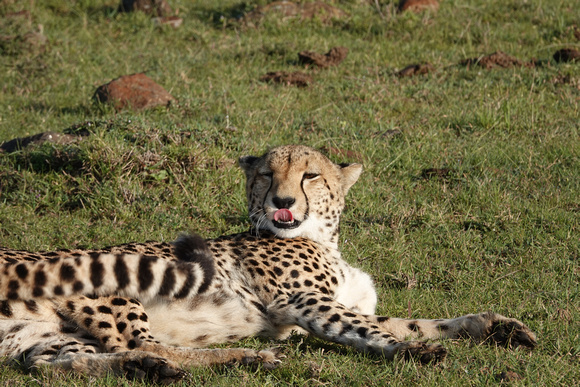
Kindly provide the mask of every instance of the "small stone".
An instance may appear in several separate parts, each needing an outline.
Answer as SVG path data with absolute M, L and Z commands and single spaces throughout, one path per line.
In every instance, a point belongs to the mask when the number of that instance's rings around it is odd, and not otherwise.
M 168 106 L 172 103 L 178 102 L 166 90 L 142 73 L 123 76 L 97 88 L 93 98 L 99 102 L 112 104 L 117 111 L 129 108 L 138 111 L 160 106 Z
M 436 11 L 439 9 L 439 2 L 436 0 L 400 0 L 398 8 L 399 12 L 410 11 L 417 13 L 427 10 Z

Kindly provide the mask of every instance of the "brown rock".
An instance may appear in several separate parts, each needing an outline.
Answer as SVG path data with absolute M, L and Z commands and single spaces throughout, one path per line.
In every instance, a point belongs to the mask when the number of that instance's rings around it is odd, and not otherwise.
M 418 64 L 410 65 L 404 68 L 397 73 L 398 76 L 403 77 L 409 77 L 419 75 L 426 74 L 433 71 L 434 67 L 430 64 L 428 63 L 424 63 L 426 64 Z
M 173 10 L 167 2 L 166 0 L 122 0 L 118 8 L 120 12 L 127 12 L 140 11 L 149 14 L 161 17 L 171 15 L 173 14 Z
M 309 85 L 313 80 L 311 76 L 307 74 L 300 72 L 290 72 L 281 71 L 277 72 L 270 72 L 260 78 L 260 81 L 266 82 L 277 83 L 288 85 L 294 85 L 300 87 L 305 87 Z
M 505 53 L 501 51 L 498 51 L 488 55 L 475 58 L 470 58 L 462 61 L 461 64 L 466 66 L 477 65 L 486 69 L 490 69 L 498 67 L 503 68 L 517 67 L 526 66 L 534 66 L 530 63 L 525 63 L 516 58 Z
M 283 18 L 299 17 L 303 19 L 310 19 L 317 17 L 324 22 L 328 22 L 333 19 L 340 19 L 346 17 L 348 14 L 340 9 L 320 1 L 305 3 L 298 3 L 290 1 L 275 1 L 271 3 L 257 8 L 245 16 L 245 21 L 254 22 L 258 22 L 265 16 L 269 14 L 278 14 Z
M 159 106 L 167 106 L 177 101 L 166 90 L 142 73 L 123 76 L 97 88 L 93 98 L 102 103 L 109 103 L 113 105 L 117 111 L 128 108 L 138 111 Z
M 4 152 L 9 153 L 23 149 L 30 145 L 35 144 L 39 145 L 46 142 L 57 144 L 70 144 L 78 141 L 81 137 L 68 134 L 63 134 L 55 132 L 43 132 L 35 135 L 13 139 L 0 144 L 0 152 Z
M 565 49 L 561 49 L 554 53 L 553 57 L 556 62 L 573 62 L 580 61 L 580 51 L 575 49 L 569 48 L 563 48 Z
M 348 54 L 348 48 L 344 47 L 334 47 L 327 53 L 323 55 L 315 52 L 307 51 L 303 51 L 298 54 L 300 63 L 307 65 L 312 64 L 322 68 L 326 68 L 331 66 L 335 66 L 339 64 L 345 59 Z
M 398 8 L 400 12 L 407 11 L 411 11 L 416 13 L 421 12 L 427 10 L 437 11 L 439 8 L 439 2 L 436 0 L 400 0 Z

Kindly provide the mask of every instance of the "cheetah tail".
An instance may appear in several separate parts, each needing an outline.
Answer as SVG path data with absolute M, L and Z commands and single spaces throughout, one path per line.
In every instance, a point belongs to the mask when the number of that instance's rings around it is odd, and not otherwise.
M 4 264 L 0 272 L 0 300 L 24 300 L 38 298 L 64 297 L 74 295 L 115 295 L 137 298 L 144 302 L 157 297 L 172 299 L 190 298 L 207 290 L 215 272 L 213 256 L 203 239 L 197 236 L 187 235 L 179 238 L 175 243 L 176 260 L 168 260 L 148 255 L 103 253 L 99 252 L 73 257 L 63 257 L 34 261 L 24 261 L 12 264 Z

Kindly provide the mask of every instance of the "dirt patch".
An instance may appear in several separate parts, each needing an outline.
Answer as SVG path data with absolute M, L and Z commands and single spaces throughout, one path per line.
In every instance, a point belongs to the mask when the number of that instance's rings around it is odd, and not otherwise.
M 183 19 L 177 16 L 170 16 L 168 17 L 156 17 L 152 18 L 153 23 L 157 26 L 160 26 L 167 25 L 173 28 L 177 28 L 181 26 L 183 22 Z
M 282 18 L 293 18 L 298 17 L 302 19 L 310 19 L 317 18 L 323 22 L 327 23 L 334 19 L 342 19 L 349 15 L 340 9 L 320 1 L 316 1 L 311 3 L 298 3 L 290 1 L 276 1 L 257 8 L 253 11 L 249 13 L 244 17 L 244 21 L 252 23 L 260 22 L 265 16 L 273 14 L 279 15 Z
M 326 68 L 331 66 L 335 66 L 339 64 L 347 57 L 349 50 L 345 47 L 335 47 L 325 54 L 320 54 L 315 52 L 309 51 L 303 51 L 298 54 L 299 62 L 305 65 L 314 65 L 321 68 Z
M 118 12 L 129 12 L 140 11 L 152 15 L 162 17 L 168 16 L 173 14 L 173 10 L 166 0 L 122 0 L 118 8 Z
M 575 49 L 569 48 L 565 48 L 559 50 L 554 53 L 553 57 L 556 62 L 575 62 L 580 61 L 580 51 Z
M 529 67 L 533 67 L 533 63 L 527 63 L 520 60 L 501 51 L 497 51 L 491 54 L 479 57 L 467 59 L 460 62 L 460 64 L 469 67 L 476 65 L 485 69 L 502 68 L 522 67 L 523 66 Z
M 427 10 L 436 11 L 439 9 L 439 2 L 436 0 L 400 0 L 398 7 L 399 12 L 410 11 L 417 13 Z
M 416 64 L 410 65 L 404 68 L 396 74 L 400 77 L 410 77 L 429 73 L 433 71 L 434 71 L 434 67 L 430 64 L 429 63 L 425 63 L 423 64 Z
M 291 72 L 279 71 L 277 72 L 270 72 L 260 77 L 260 81 L 265 82 L 271 83 L 275 83 L 287 85 L 293 85 L 299 87 L 307 87 L 314 81 L 310 75 L 300 72 Z
M 177 101 L 166 90 L 141 72 L 137 74 L 123 76 L 97 88 L 94 94 L 93 98 L 99 102 L 110 104 L 118 111 L 128 108 L 138 111 L 160 106 L 167 106 Z
M 26 148 L 26 147 L 34 144 L 39 145 L 47 142 L 61 145 L 75 143 L 79 141 L 81 137 L 69 134 L 64 134 L 53 132 L 43 132 L 35 135 L 13 139 L 0 144 L 0 152 L 11 153 Z

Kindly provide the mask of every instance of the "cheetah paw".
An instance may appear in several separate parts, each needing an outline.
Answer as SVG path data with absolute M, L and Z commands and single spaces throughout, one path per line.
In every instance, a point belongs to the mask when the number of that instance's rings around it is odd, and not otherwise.
M 134 357 L 123 364 L 123 369 L 127 377 L 131 379 L 142 380 L 146 380 L 154 383 L 165 384 L 170 384 L 179 381 L 185 376 L 185 372 L 176 365 L 166 359 L 150 354 L 139 357 Z
M 507 347 L 514 348 L 521 346 L 531 349 L 535 348 L 537 344 L 536 335 L 523 323 L 517 320 L 504 317 L 500 315 L 495 315 L 495 321 L 492 322 L 490 330 L 488 334 L 488 340 Z
M 419 360 L 423 364 L 433 363 L 437 363 L 445 359 L 447 351 L 442 345 L 435 343 L 428 343 L 419 341 L 410 342 L 404 343 L 406 348 L 402 349 L 402 353 L 405 359 L 413 358 Z
M 248 351 L 241 361 L 241 364 L 248 365 L 254 365 L 261 364 L 263 368 L 269 370 L 277 368 L 281 363 L 281 359 L 285 357 L 281 352 L 280 348 L 274 347 L 276 348 L 270 348 L 256 352 L 257 351 Z

